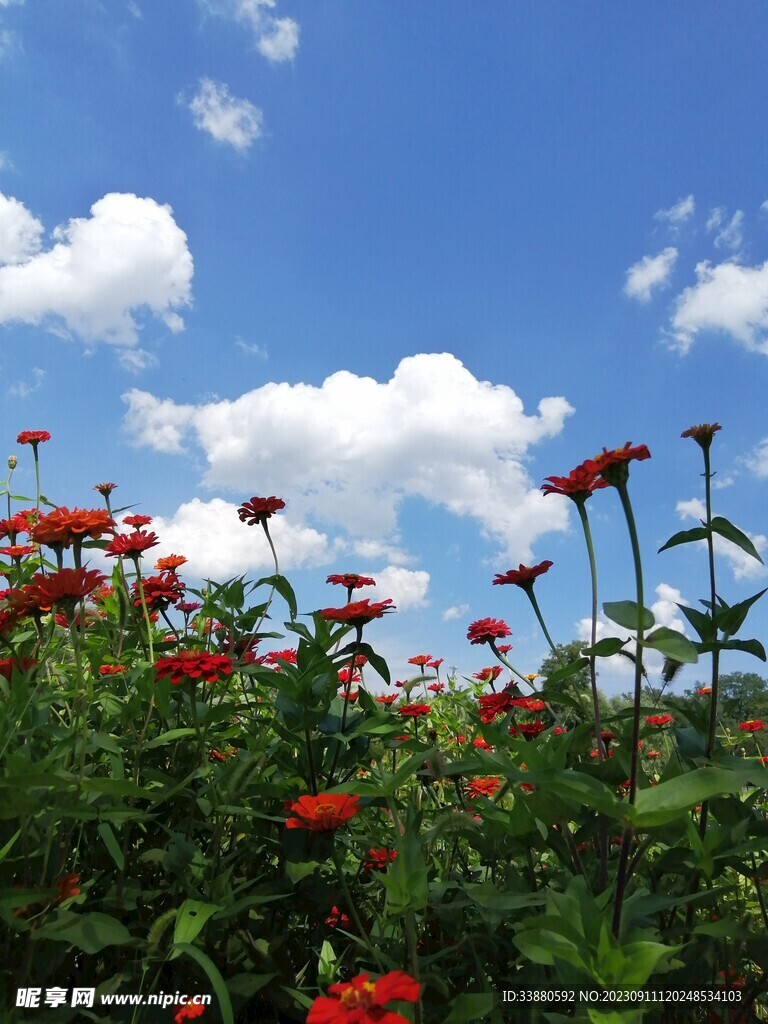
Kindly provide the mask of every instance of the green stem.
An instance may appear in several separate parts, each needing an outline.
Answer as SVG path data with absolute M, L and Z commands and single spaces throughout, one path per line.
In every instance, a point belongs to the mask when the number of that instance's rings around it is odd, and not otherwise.
M 342 864 L 337 850 L 334 845 L 333 854 L 333 859 L 341 889 L 343 893 L 345 902 L 361 939 L 375 961 L 381 973 L 385 974 L 385 967 L 378 953 L 371 943 L 370 938 L 359 917 L 356 906 L 345 877 Z
M 265 534 L 273 557 L 275 576 L 279 576 L 279 566 L 277 554 L 268 527 L 266 519 L 262 519 L 261 523 Z M 259 630 L 265 619 L 275 594 L 275 584 L 273 583 L 262 615 L 254 629 L 252 634 L 257 635 Z
M 134 560 L 137 580 L 141 604 L 144 618 L 147 630 L 149 657 L 150 664 L 154 664 L 154 654 L 152 632 L 152 627 L 144 590 L 142 577 L 139 564 L 139 557 L 137 554 Z

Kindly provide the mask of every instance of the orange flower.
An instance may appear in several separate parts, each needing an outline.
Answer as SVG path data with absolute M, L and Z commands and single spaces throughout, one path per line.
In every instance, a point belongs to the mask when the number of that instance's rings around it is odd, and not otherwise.
M 322 832 L 335 831 L 359 812 L 359 799 L 357 795 L 321 793 L 316 796 L 306 794 L 291 805 L 290 810 L 297 816 L 286 819 L 286 828 L 300 828 L 312 831 Z
M 159 558 L 155 565 L 155 569 L 159 571 L 167 571 L 172 572 L 186 563 L 187 559 L 185 556 L 174 554 L 165 557 Z
M 486 777 L 477 777 L 471 780 L 467 786 L 467 793 L 469 797 L 474 798 L 481 796 L 491 797 L 500 788 L 501 782 L 500 777 L 491 776 Z

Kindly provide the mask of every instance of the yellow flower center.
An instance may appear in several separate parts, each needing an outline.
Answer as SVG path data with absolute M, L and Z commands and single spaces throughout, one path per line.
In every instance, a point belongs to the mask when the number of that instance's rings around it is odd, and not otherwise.
M 358 1009 L 367 1010 L 374 1006 L 373 999 L 375 991 L 375 984 L 370 982 L 364 982 L 358 989 L 351 985 L 340 995 L 340 1003 L 348 1010 Z

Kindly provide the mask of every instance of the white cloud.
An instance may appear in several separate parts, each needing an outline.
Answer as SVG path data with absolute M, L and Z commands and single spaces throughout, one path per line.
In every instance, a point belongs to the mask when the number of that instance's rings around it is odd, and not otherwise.
M 27 210 L 23 203 L 16 199 L 0 193 L 0 266 L 21 263 L 33 256 L 40 250 L 43 231 L 43 224 Z
M 143 20 L 143 13 L 141 9 L 135 1 L 136 0 L 128 0 L 127 5 L 126 5 L 129 12 L 135 19 L 139 20 Z
M 9 57 L 17 50 L 21 49 L 21 45 L 17 34 L 11 30 L 7 29 L 0 29 L 0 62 Z
M 718 229 L 723 222 L 726 215 L 726 210 L 722 207 L 715 207 L 710 210 L 710 213 L 705 225 L 705 229 L 708 233 Z
M 353 600 L 366 599 L 373 601 L 381 601 L 389 598 L 393 601 L 399 611 L 415 608 L 423 607 L 428 603 L 426 599 L 430 580 L 429 572 L 421 570 L 411 570 L 398 566 L 389 565 L 381 570 L 375 571 L 362 570 L 359 575 L 367 575 L 376 580 L 376 588 L 367 587 L 354 591 Z
M 761 440 L 755 447 L 750 455 L 744 459 L 744 463 L 757 477 L 762 478 L 768 477 L 768 437 Z
M 698 334 L 703 331 L 722 331 L 750 350 L 768 354 L 768 340 L 763 336 L 768 324 L 768 261 L 759 266 L 748 267 L 729 260 L 717 265 L 704 261 L 696 265 L 697 284 L 687 288 L 678 296 L 672 322 L 673 343 L 683 352 L 687 352 Z
M 201 6 L 210 14 L 230 17 L 247 26 L 253 34 L 257 50 L 267 59 L 275 63 L 293 60 L 299 45 L 299 25 L 295 20 L 287 17 L 277 18 L 271 12 L 276 8 L 276 0 L 200 0 Z
M 175 310 L 190 303 L 193 263 L 184 232 L 175 224 L 170 207 L 132 194 L 109 193 L 92 206 L 89 218 L 75 218 L 53 230 L 54 245 L 46 251 L 36 251 L 34 218 L 27 216 L 27 251 L 18 245 L 15 263 L 0 268 L 0 323 L 46 324 L 55 333 L 78 336 L 89 349 L 101 342 L 115 346 L 124 365 L 139 368 L 151 361 L 149 354 L 138 348 L 139 326 L 134 314 L 145 311 L 162 321 L 169 330 L 176 332 L 183 328 L 183 322 Z
M 690 194 L 686 197 L 681 199 L 669 209 L 661 209 L 656 212 L 655 219 L 660 220 L 666 220 L 673 224 L 677 224 L 685 221 L 694 213 L 695 207 L 695 202 L 693 194 Z
M 766 575 L 766 567 L 736 545 L 716 533 L 713 538 L 715 553 L 726 558 L 736 580 L 758 578 Z M 683 521 L 691 519 L 699 523 L 705 521 L 706 513 L 704 502 L 700 499 L 696 498 L 690 500 L 677 502 L 676 510 Z M 768 546 L 768 539 L 762 534 L 756 535 L 743 530 L 762 556 Z M 702 540 L 697 544 L 702 548 L 706 548 L 706 541 Z
M 442 620 L 447 622 L 457 620 L 463 617 L 469 610 L 469 604 L 460 604 L 458 605 L 449 606 L 442 614 Z
M 266 346 L 255 343 L 250 343 L 238 336 L 235 340 L 235 345 L 247 354 L 256 356 L 267 361 L 268 357 L 268 351 Z
M 629 297 L 635 298 L 642 302 L 646 302 L 650 300 L 652 292 L 667 281 L 677 260 L 678 252 L 675 247 L 667 247 L 655 256 L 647 255 L 629 268 L 626 274 L 627 278 L 624 290 Z
M 9 386 L 6 393 L 11 396 L 23 399 L 27 397 L 41 388 L 46 375 L 46 371 L 38 367 L 32 367 L 32 382 L 21 380 Z
M 743 240 L 743 231 L 744 215 L 742 211 L 738 210 L 724 228 L 718 232 L 715 238 L 714 243 L 716 247 L 729 249 L 735 252 L 741 248 Z
M 184 569 L 201 578 L 210 577 L 220 582 L 237 575 L 253 571 L 269 573 L 273 568 L 272 556 L 261 526 L 248 527 L 237 516 L 237 505 L 215 498 L 207 502 L 195 498 L 179 506 L 171 518 L 155 517 L 149 529 L 156 533 L 161 543 L 148 554 L 156 558 L 173 553 L 185 555 L 189 561 Z M 306 567 L 325 565 L 333 558 L 326 535 L 280 514 L 270 520 L 270 533 L 277 550 L 281 572 Z
M 195 126 L 199 129 L 207 132 L 217 141 L 227 143 L 240 152 L 246 151 L 262 133 L 263 121 L 262 111 L 248 100 L 237 98 L 231 95 L 226 84 L 203 77 L 199 83 L 198 91 L 189 104 L 189 108 L 192 113 Z
M 14 168 L 12 162 L 7 152 L 5 151 L 0 151 L 0 171 Z
M 511 560 L 528 561 L 535 539 L 548 531 L 568 529 L 568 503 L 547 500 L 529 478 L 524 464 L 530 446 L 559 433 L 572 408 L 563 397 L 542 398 L 536 415 L 525 415 L 522 402 L 510 387 L 476 379 L 454 356 L 445 353 L 416 355 L 402 360 L 390 381 L 383 383 L 342 370 L 327 378 L 320 387 L 305 384 L 269 383 L 233 400 L 183 406 L 134 388 L 123 396 L 129 408 L 124 423 L 135 443 L 174 455 L 183 452 L 190 435 L 203 450 L 208 462 L 206 485 L 241 492 L 243 480 L 257 481 L 262 493 L 283 495 L 302 520 L 310 517 L 341 528 L 358 537 L 392 543 L 402 502 L 409 497 L 421 498 L 458 516 L 471 516 Z

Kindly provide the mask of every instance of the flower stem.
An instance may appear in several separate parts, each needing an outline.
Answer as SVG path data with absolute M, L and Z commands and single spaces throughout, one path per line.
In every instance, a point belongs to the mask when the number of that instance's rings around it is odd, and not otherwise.
M 139 564 L 139 556 L 137 555 L 134 559 L 140 599 L 144 618 L 147 630 L 148 640 L 149 658 L 150 664 L 154 664 L 154 654 L 152 632 L 152 628 L 144 590 L 142 577 Z

